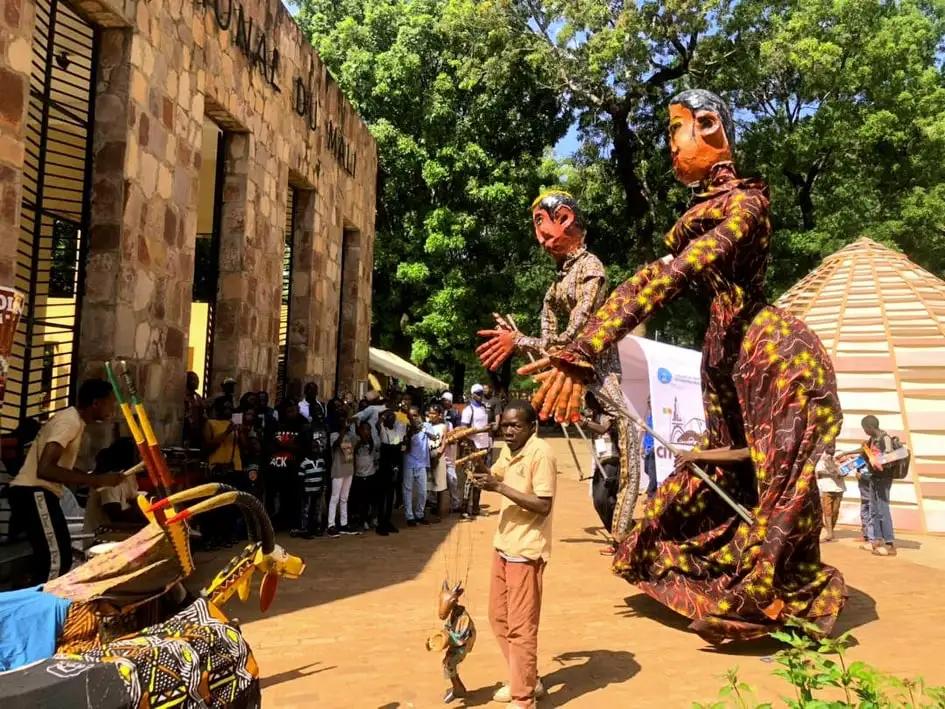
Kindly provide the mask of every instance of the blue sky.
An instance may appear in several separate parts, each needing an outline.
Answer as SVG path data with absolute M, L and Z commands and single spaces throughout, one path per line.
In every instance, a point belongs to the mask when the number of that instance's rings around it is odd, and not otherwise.
M 580 144 L 577 124 L 576 122 L 571 125 L 569 130 L 566 134 L 554 147 L 554 153 L 557 158 L 564 158 L 569 157 L 576 152 Z

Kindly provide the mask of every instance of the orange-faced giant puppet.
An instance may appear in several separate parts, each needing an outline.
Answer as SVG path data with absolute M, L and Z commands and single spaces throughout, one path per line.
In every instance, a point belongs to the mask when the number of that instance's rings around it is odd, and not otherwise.
M 669 142 L 676 179 L 693 188 L 693 203 L 665 236 L 669 254 L 645 266 L 615 290 L 569 342 L 519 373 L 535 373 L 541 385 L 533 401 L 544 416 L 574 417 L 584 387 L 595 380 L 594 361 L 639 324 L 691 287 L 709 297 L 709 319 L 704 339 L 701 376 L 706 424 L 705 440 L 694 450 L 677 456 L 675 473 L 661 485 L 616 553 L 613 570 L 665 605 L 692 619 L 691 628 L 712 642 L 763 637 L 790 618 L 803 618 L 824 635 L 831 631 L 846 596 L 842 574 L 820 562 L 818 538 L 822 522 L 814 464 L 823 454 L 833 454 L 842 419 L 831 362 L 819 339 L 806 325 L 765 301 L 764 280 L 769 258 L 771 231 L 768 189 L 761 179 L 739 177 L 733 163 L 734 130 L 730 110 L 717 95 L 694 89 L 677 95 L 669 106 Z M 709 482 L 718 485 L 734 502 L 726 503 Z M 708 482 L 691 465 L 704 467 Z M 739 515 L 734 508 L 740 506 L 753 514 Z
M 533 227 L 538 244 L 555 261 L 559 274 L 569 271 L 565 266 L 571 258 L 586 253 L 598 266 L 599 260 L 584 250 L 586 233 L 583 218 L 574 197 L 565 191 L 553 190 L 541 194 L 531 205 Z M 497 317 L 497 329 L 482 330 L 478 334 L 489 339 L 477 348 L 477 353 L 484 367 L 490 371 L 497 371 L 506 360 L 522 348 L 521 341 L 526 339 L 513 323 L 501 317 Z M 569 313 L 578 296 L 569 285 L 553 286 L 548 295 L 553 296 L 552 290 L 566 296 L 561 306 L 555 309 L 560 313 Z M 558 333 L 545 330 L 546 321 L 543 313 L 543 329 L 541 346 L 526 348 L 533 355 L 545 356 L 544 345 L 553 344 L 549 339 L 555 339 Z M 604 289 L 595 287 L 591 302 L 585 307 L 584 320 L 590 313 L 591 307 L 598 307 L 603 301 Z M 603 275 L 603 265 L 599 272 Z
M 532 203 L 531 215 L 537 242 L 556 263 L 556 275 L 544 298 L 541 315 L 541 334 L 537 337 L 529 337 L 521 333 L 510 318 L 497 316 L 497 329 L 479 331 L 479 335 L 488 338 L 476 351 L 486 368 L 495 371 L 514 353 L 539 360 L 570 344 L 592 315 L 603 303 L 607 293 L 607 276 L 602 262 L 585 248 L 585 225 L 576 201 L 569 193 L 549 190 Z M 640 466 L 638 452 L 639 436 L 632 430 L 627 405 L 620 384 L 620 365 L 614 347 L 591 357 L 592 375 L 588 384 L 605 413 L 616 422 L 618 470 L 596 463 L 595 498 L 605 501 L 595 505 L 604 526 L 614 539 L 621 539 L 628 531 L 639 487 Z M 562 394 L 563 410 L 569 405 L 576 409 L 582 406 L 583 386 L 574 388 L 574 400 Z

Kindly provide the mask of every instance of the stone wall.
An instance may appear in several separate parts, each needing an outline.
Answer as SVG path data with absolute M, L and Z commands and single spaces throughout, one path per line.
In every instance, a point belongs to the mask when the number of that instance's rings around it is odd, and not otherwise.
M 127 359 L 163 441 L 177 438 L 186 359 L 197 222 L 198 179 L 201 161 L 216 158 L 202 151 L 202 126 L 208 117 L 224 129 L 225 160 L 219 281 L 212 368 L 214 392 L 224 376 L 236 376 L 240 389 L 276 389 L 283 238 L 289 183 L 299 188 L 290 331 L 289 375 L 295 386 L 314 378 L 330 393 L 335 380 L 343 234 L 346 227 L 359 233 L 358 281 L 347 294 L 353 327 L 347 328 L 345 388 L 367 375 L 377 159 L 373 140 L 279 0 L 77 0 L 75 10 L 104 29 L 101 42 L 94 135 L 90 247 L 79 351 L 81 376 L 98 372 L 105 358 Z M 10 59 L 11 36 L 28 36 L 30 4 L 47 0 L 4 0 L 7 8 L 18 7 L 21 14 L 5 12 L 0 39 L 0 81 L 14 81 L 30 68 Z M 17 173 L 16 145 L 23 128 L 5 102 L 0 114 L 0 190 L 17 189 L 16 175 L 3 177 L 7 165 Z M 0 239 L 16 238 L 15 216 L 6 218 L 6 191 L 0 215 Z M 5 247 L 0 262 L 0 281 L 11 269 L 1 260 L 14 251 Z
M 21 175 L 24 153 L 24 136 L 29 94 L 29 80 L 32 54 L 31 41 L 33 7 L 30 0 L 0 0 L 0 93 L 0 194 L 0 284 L 11 286 L 14 284 L 15 258 L 20 222 L 20 205 L 22 196 Z

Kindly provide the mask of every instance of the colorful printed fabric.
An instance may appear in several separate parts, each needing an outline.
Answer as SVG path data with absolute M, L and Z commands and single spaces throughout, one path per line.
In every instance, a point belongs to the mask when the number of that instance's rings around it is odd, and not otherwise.
M 613 570 L 665 605 L 694 620 L 690 627 L 709 641 L 756 638 L 770 632 L 792 615 L 815 623 L 825 635 L 831 630 L 846 598 L 842 574 L 819 561 L 821 513 L 814 466 L 824 451 L 833 453 L 842 418 L 832 366 L 820 340 L 801 322 L 764 302 L 763 282 L 769 256 L 770 227 L 767 190 L 761 181 L 739 179 L 730 164 L 716 165 L 704 191 L 666 237 L 672 255 L 649 265 L 616 290 L 589 322 L 577 341 L 558 357 L 559 361 L 581 363 L 591 359 L 689 286 L 699 287 L 712 299 L 703 355 L 702 380 L 707 429 L 702 448 L 749 447 L 751 463 L 724 467 L 707 466 L 707 472 L 737 500 L 754 511 L 755 524 L 746 524 L 688 468 L 680 465 L 647 504 L 645 517 L 617 551 Z
M 458 676 L 458 666 L 473 649 L 477 635 L 474 622 L 464 606 L 458 605 L 453 610 L 443 626 L 449 638 L 449 645 L 446 650 L 443 661 L 444 676 L 448 679 Z
M 555 281 L 550 286 L 544 299 L 541 315 L 541 337 L 521 337 L 516 344 L 517 351 L 540 358 L 560 347 L 570 345 L 605 301 L 608 283 L 603 263 L 595 256 L 582 247 L 570 255 L 557 270 Z M 619 420 L 617 441 L 620 460 L 620 476 L 614 520 L 610 531 L 617 539 L 625 536 L 632 524 L 632 515 L 639 489 L 640 469 L 638 449 L 638 438 L 629 419 L 629 412 L 621 385 L 621 371 L 616 347 L 606 347 L 596 352 L 588 358 L 594 368 L 594 379 L 588 386 L 608 415 Z
M 167 621 L 81 654 L 59 654 L 60 659 L 116 663 L 133 699 L 131 707 L 212 707 L 253 705 L 251 700 L 258 695 L 258 668 L 250 649 L 238 630 L 226 623 L 226 618 L 213 606 L 201 598 Z

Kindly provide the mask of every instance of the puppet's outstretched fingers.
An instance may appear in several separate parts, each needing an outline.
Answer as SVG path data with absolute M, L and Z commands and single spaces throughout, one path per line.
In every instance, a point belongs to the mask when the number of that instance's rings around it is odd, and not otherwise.
M 565 377 L 561 390 L 555 403 L 554 417 L 556 422 L 561 423 L 569 421 L 569 410 L 573 388 L 580 385 L 569 377 Z
M 501 346 L 497 346 L 483 362 L 485 368 L 490 371 L 497 371 L 511 355 L 511 353 Z
M 475 351 L 478 357 L 481 359 L 488 353 L 497 348 L 499 344 L 495 338 L 502 332 L 495 330 L 482 330 L 477 332 L 477 335 L 489 338 L 478 346 Z
M 581 383 L 575 380 L 571 392 L 570 400 L 568 403 L 568 417 L 571 423 L 579 421 L 581 417 L 580 413 L 583 403 L 585 386 Z
M 549 379 L 552 383 L 548 391 L 539 414 L 540 420 L 547 420 L 553 414 L 564 383 L 566 378 L 563 373 L 555 371 L 555 375 Z
M 552 370 L 535 376 L 534 379 L 540 383 L 540 387 L 533 396 L 531 402 L 536 411 L 541 411 L 543 403 L 548 392 L 554 381 L 554 376 L 557 372 Z
M 486 369 L 492 370 L 496 364 L 497 359 L 499 364 L 504 361 L 502 344 L 493 337 L 475 349 L 476 354 L 480 361 Z M 480 334 L 491 332 L 494 331 L 481 331 Z
M 518 369 L 517 373 L 524 376 L 535 375 L 536 373 L 540 373 L 551 367 L 551 358 L 545 357 L 523 366 Z

